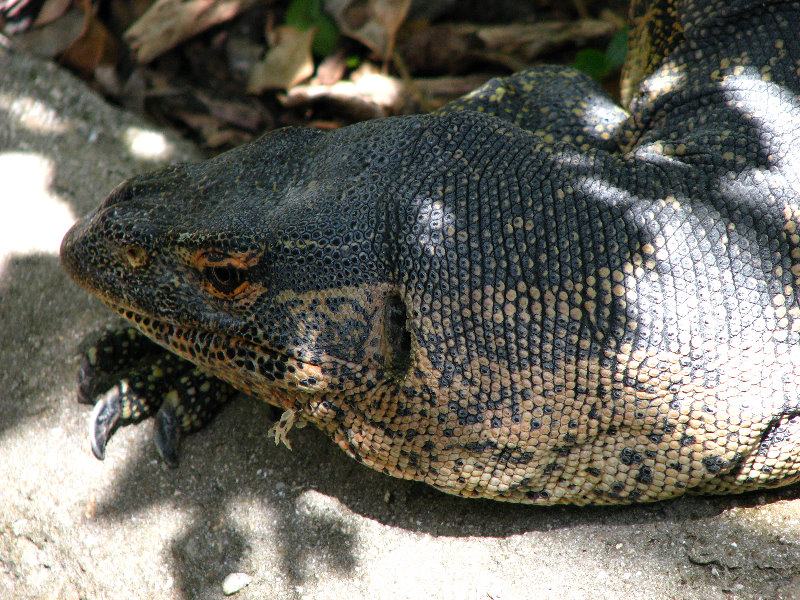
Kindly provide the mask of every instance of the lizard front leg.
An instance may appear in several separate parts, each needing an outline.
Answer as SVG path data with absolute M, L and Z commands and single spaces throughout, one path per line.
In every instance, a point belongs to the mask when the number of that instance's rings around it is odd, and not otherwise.
M 96 405 L 89 420 L 90 438 L 93 454 L 103 460 L 108 440 L 119 425 L 139 422 L 155 414 L 157 450 L 170 467 L 178 466 L 178 448 L 181 435 L 198 429 L 205 425 L 236 392 L 231 386 L 155 344 L 133 327 L 106 332 L 82 357 L 78 372 L 78 401 Z

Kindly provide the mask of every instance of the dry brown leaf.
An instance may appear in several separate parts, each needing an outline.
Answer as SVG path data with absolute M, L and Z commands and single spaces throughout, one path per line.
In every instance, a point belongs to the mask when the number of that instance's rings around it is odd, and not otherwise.
M 359 41 L 385 60 L 390 59 L 393 48 L 396 32 L 404 20 L 412 0 L 377 0 L 366 2 L 362 0 L 326 0 L 325 7 L 334 18 L 339 28 L 342 33 Z
M 88 0 L 85 0 L 77 3 L 85 13 L 85 24 L 83 32 L 66 50 L 61 57 L 60 62 L 87 76 L 91 76 L 101 63 L 116 64 L 118 48 L 116 39 L 101 21 L 97 17 L 93 8 Z
M 247 93 L 257 94 L 267 89 L 287 89 L 308 78 L 313 74 L 314 66 L 311 51 L 311 46 L 316 30 L 312 28 L 304 31 L 288 25 L 275 27 L 270 34 L 271 40 L 271 46 L 264 59 L 253 67 L 248 80 Z
M 68 9 L 72 3 L 72 0 L 46 0 L 37 16 L 33 26 L 38 27 L 51 23 L 63 15 Z
M 146 63 L 183 41 L 199 33 L 212 26 L 230 19 L 256 3 L 266 3 L 272 0 L 159 0 L 125 32 L 125 38 L 133 49 L 139 62 Z
M 252 140 L 252 136 L 238 130 L 227 127 L 214 117 L 185 110 L 187 111 L 176 111 L 173 115 L 181 120 L 193 130 L 196 136 L 200 138 L 203 146 L 207 148 L 216 148 L 237 146 Z
M 487 51 L 516 55 L 521 59 L 528 62 L 554 47 L 567 43 L 583 46 L 588 40 L 612 36 L 615 30 L 615 24 L 611 21 L 591 19 L 580 19 L 576 21 L 555 21 L 527 24 L 516 24 L 489 26 L 481 26 L 470 24 L 453 25 L 454 30 L 460 35 L 475 35 L 484 42 Z
M 331 85 L 339 81 L 343 78 L 346 71 L 346 59 L 345 52 L 341 49 L 325 58 L 317 67 L 314 79 L 316 84 Z
M 197 92 L 196 96 L 205 106 L 213 117 L 224 123 L 226 123 L 247 131 L 256 132 L 264 127 L 264 113 L 242 102 L 238 102 L 227 99 L 223 100 L 213 98 L 203 93 Z
M 424 73 L 464 73 L 472 70 L 476 61 L 475 56 L 483 50 L 484 44 L 474 35 L 463 35 L 455 32 L 449 24 L 435 25 L 420 22 L 416 22 L 403 29 L 406 36 L 400 48 L 402 57 L 410 71 L 417 75 Z
M 54 58 L 62 54 L 74 42 L 82 35 L 85 28 L 85 13 L 76 6 L 72 6 L 69 10 L 54 22 L 18 33 L 14 35 L 13 42 L 15 49 L 50 58 Z
M 463 76 L 447 76 L 431 78 L 415 78 L 414 82 L 420 92 L 427 101 L 435 109 L 481 86 L 496 75 L 487 73 L 477 73 Z
M 368 119 L 382 117 L 399 112 L 407 98 L 402 82 L 395 78 L 378 73 L 376 69 L 365 63 L 352 75 L 352 79 L 339 81 L 331 85 L 323 85 L 318 83 L 296 86 L 289 90 L 285 100 L 286 106 L 297 106 L 322 100 L 335 104 L 340 111 L 352 117 L 360 119 Z

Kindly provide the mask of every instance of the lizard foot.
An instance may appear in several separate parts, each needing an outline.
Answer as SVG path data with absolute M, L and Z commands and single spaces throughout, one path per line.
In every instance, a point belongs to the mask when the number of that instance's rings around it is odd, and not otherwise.
M 107 442 L 119 424 L 135 423 L 155 415 L 157 450 L 169 467 L 178 466 L 178 449 L 181 436 L 204 426 L 213 416 L 236 392 L 234 388 L 160 347 L 132 328 L 105 333 L 83 356 L 78 371 L 78 401 L 85 403 L 95 403 L 89 422 L 89 435 L 93 453 L 99 459 L 104 459 Z
M 268 436 L 273 437 L 276 445 L 283 443 L 290 451 L 292 448 L 291 443 L 288 437 L 289 433 L 293 427 L 302 428 L 306 426 L 307 422 L 298 413 L 295 409 L 287 409 L 282 414 L 277 422 L 272 426 L 268 432 Z

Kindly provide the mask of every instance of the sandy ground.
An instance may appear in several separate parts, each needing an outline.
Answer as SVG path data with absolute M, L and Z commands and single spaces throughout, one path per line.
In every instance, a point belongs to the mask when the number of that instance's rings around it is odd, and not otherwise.
M 613 599 L 800 598 L 800 502 L 797 488 L 735 497 L 697 497 L 650 505 L 610 508 L 536 508 L 454 498 L 419 484 L 390 479 L 350 461 L 313 427 L 292 432 L 294 451 L 275 446 L 266 436 L 273 415 L 267 406 L 244 396 L 225 410 L 211 426 L 183 442 L 181 468 L 171 471 L 156 457 L 151 423 L 121 429 L 111 441 L 104 463 L 91 456 L 86 434 L 90 408 L 75 402 L 76 349 L 114 319 L 107 310 L 70 282 L 59 266 L 57 252 L 61 237 L 75 217 L 85 214 L 125 177 L 163 163 L 192 157 L 190 147 L 108 106 L 76 80 L 51 65 L 24 56 L 0 53 L 0 386 L 0 598 L 222 598 L 222 583 L 230 573 L 245 573 L 251 580 L 237 598 L 301 599 L 308 598 Z

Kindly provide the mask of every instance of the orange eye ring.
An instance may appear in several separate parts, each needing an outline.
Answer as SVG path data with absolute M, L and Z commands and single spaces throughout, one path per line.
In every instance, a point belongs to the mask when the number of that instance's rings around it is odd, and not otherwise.
M 193 265 L 202 275 L 205 279 L 205 287 L 212 294 L 219 297 L 230 298 L 243 294 L 250 285 L 248 278 L 248 269 L 258 262 L 258 255 L 236 254 L 226 254 L 216 250 L 204 250 L 197 253 L 192 261 Z

